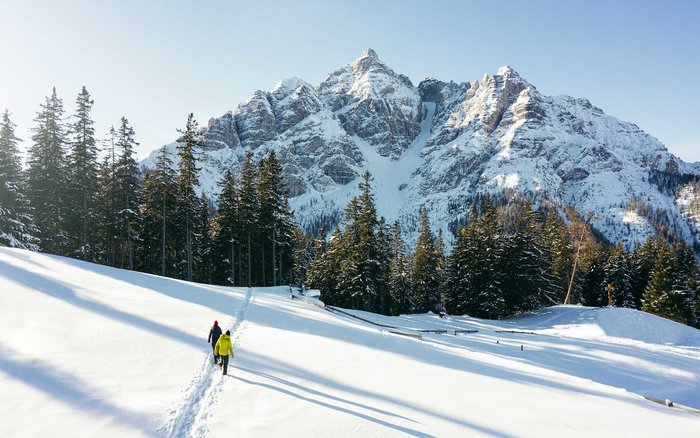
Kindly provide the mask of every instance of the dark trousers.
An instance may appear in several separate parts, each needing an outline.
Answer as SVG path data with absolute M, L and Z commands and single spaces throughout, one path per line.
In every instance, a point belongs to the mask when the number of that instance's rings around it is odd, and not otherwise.
M 216 352 L 215 345 L 215 343 L 212 343 L 212 346 L 214 358 L 214 363 L 218 363 L 218 360 L 219 356 Z
M 218 356 L 221 358 L 221 362 L 223 367 L 223 375 L 227 375 L 227 370 L 229 359 L 228 353 L 227 355 L 223 356 Z

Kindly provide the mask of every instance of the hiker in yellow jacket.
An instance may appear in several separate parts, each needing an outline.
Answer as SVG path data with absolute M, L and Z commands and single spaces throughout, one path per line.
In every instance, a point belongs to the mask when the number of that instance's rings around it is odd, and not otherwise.
M 229 358 L 229 351 L 232 359 L 234 355 L 232 345 L 230 337 L 230 332 L 228 329 L 224 334 L 220 336 L 216 344 L 214 349 L 215 353 L 219 355 L 220 358 L 219 367 L 223 369 L 223 375 L 227 375 L 227 370 Z

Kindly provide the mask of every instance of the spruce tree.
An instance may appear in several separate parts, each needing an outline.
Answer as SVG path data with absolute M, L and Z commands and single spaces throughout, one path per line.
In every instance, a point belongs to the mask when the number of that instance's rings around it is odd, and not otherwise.
M 114 195 L 115 199 L 114 208 L 117 255 L 117 263 L 120 268 L 134 269 L 134 251 L 136 242 L 139 237 L 137 233 L 140 223 L 139 205 L 141 204 L 141 187 L 140 172 L 135 157 L 135 148 L 138 144 L 134 138 L 135 134 L 127 119 L 122 117 L 120 126 L 117 132 L 117 138 L 116 147 L 120 150 L 120 154 L 115 164 L 114 175 Z
M 241 172 L 238 195 L 239 203 L 239 217 L 238 221 L 240 225 L 239 276 L 242 285 L 251 286 L 255 283 L 257 285 L 258 277 L 254 278 L 253 265 L 253 259 L 256 254 L 255 246 L 259 222 L 257 215 L 258 211 L 257 205 L 258 195 L 257 173 L 253 161 L 253 153 L 247 150 Z
M 237 268 L 240 257 L 239 251 L 241 246 L 241 226 L 240 221 L 241 217 L 239 211 L 240 206 L 238 182 L 229 168 L 219 183 L 221 191 L 217 199 L 218 208 L 213 218 L 212 231 L 214 243 L 214 273 L 215 281 L 219 284 L 227 284 L 232 285 L 241 284 Z
M 633 271 L 633 264 L 630 256 L 624 249 L 620 242 L 610 252 L 604 266 L 605 278 L 603 284 L 612 286 L 612 297 L 613 305 L 617 307 L 624 307 L 635 308 L 635 302 L 632 289 L 634 276 Z
M 182 267 L 182 278 L 193 281 L 193 252 L 194 228 L 199 212 L 199 200 L 195 192 L 195 187 L 199 184 L 198 175 L 200 169 L 196 166 L 195 148 L 200 145 L 197 130 L 198 125 L 191 112 L 188 116 L 185 129 L 180 131 L 182 135 L 178 143 L 178 151 L 180 158 L 177 180 L 178 200 L 178 218 L 180 222 L 180 230 L 182 242 L 179 251 L 180 263 Z
M 176 207 L 177 194 L 176 175 L 173 169 L 173 162 L 164 146 L 157 156 L 154 169 L 147 171 L 144 177 L 142 202 L 140 208 L 142 219 L 142 241 L 140 247 L 140 256 L 143 270 L 147 272 L 158 273 L 162 276 L 171 276 L 175 274 L 176 261 L 174 252 L 176 231 L 174 224 L 177 212 Z
M 501 273 L 503 278 L 504 303 L 507 315 L 525 311 L 529 311 L 556 304 L 558 298 L 561 294 L 561 290 L 552 271 L 550 248 L 542 237 L 544 233 L 544 224 L 541 214 L 533 209 L 531 202 L 527 201 L 523 207 L 517 210 L 514 220 L 513 231 L 502 239 L 503 252 Z
M 299 286 L 303 286 L 308 275 L 311 263 L 314 257 L 314 246 L 315 240 L 312 235 L 306 232 L 299 227 L 295 227 L 293 232 L 294 240 L 292 259 L 292 270 L 290 278 L 290 283 Z
M 262 284 L 277 285 L 286 276 L 282 269 L 289 271 L 292 267 L 293 246 L 294 238 L 293 231 L 295 227 L 288 207 L 286 190 L 282 180 L 282 168 L 277 159 L 275 152 L 271 150 L 265 158 L 261 159 L 258 165 L 257 208 L 255 215 L 258 222 L 257 233 L 258 247 L 261 253 L 260 263 L 261 268 Z
M 640 309 L 642 306 L 642 297 L 647 286 L 656 260 L 657 252 L 657 241 L 654 237 L 649 236 L 642 245 L 635 248 L 633 255 L 635 276 L 632 288 L 632 293 L 635 304 L 635 308 Z M 663 244 L 662 240 L 659 244 Z
M 476 299 L 475 289 L 481 268 L 481 261 L 479 255 L 477 228 L 479 215 L 475 201 L 471 206 L 468 224 L 458 229 L 455 243 L 447 264 L 446 297 L 447 313 L 458 315 L 471 314 L 475 315 L 478 310 L 479 303 Z
M 674 288 L 681 290 L 687 290 L 697 281 L 698 273 L 698 267 L 693 248 L 686 244 L 680 243 L 674 246 L 674 266 L 673 270 L 674 284 Z
M 202 194 L 198 200 L 197 209 L 197 215 L 193 227 L 193 280 L 202 283 L 211 283 L 213 271 L 212 265 L 213 247 L 211 236 L 210 203 L 205 194 Z
M 394 315 L 398 315 L 409 312 L 414 307 L 410 297 L 411 289 L 411 272 L 408 257 L 399 222 L 395 221 L 391 228 L 388 239 L 389 245 L 388 262 L 388 286 L 390 298 L 389 305 L 389 314 Z
M 94 229 L 97 218 L 96 205 L 96 199 L 99 190 L 97 176 L 97 147 L 95 137 L 94 123 L 90 114 L 94 103 L 85 87 L 83 87 L 76 100 L 75 122 L 69 127 L 72 137 L 70 153 L 68 157 L 68 198 L 67 198 L 69 229 L 71 240 L 70 244 L 73 254 L 85 260 L 93 260 Z
M 474 296 L 470 299 L 475 305 L 475 311 L 474 316 L 485 317 L 491 319 L 499 318 L 505 314 L 505 294 L 503 288 L 504 275 L 500 268 L 502 261 L 501 228 L 498 222 L 497 211 L 489 194 L 484 197 L 481 207 L 481 215 L 476 225 L 477 249 L 476 259 L 480 261 L 475 277 L 473 288 L 470 292 Z
M 382 277 L 379 259 L 380 249 L 376 238 L 379 226 L 374 197 L 371 188 L 371 174 L 367 170 L 358 186 L 360 194 L 351 200 L 345 210 L 346 226 L 342 236 L 344 244 L 348 251 L 347 255 L 341 267 L 341 277 L 340 294 L 350 298 L 352 308 L 372 311 L 377 309 L 380 297 Z
M 310 264 L 307 282 L 310 287 L 321 290 L 321 298 L 325 304 L 344 307 L 351 307 L 352 303 L 352 297 L 348 296 L 344 296 L 341 292 L 342 277 L 344 276 L 343 269 L 343 264 L 346 259 L 347 250 L 343 239 L 339 230 L 336 228 L 326 242 L 325 233 L 322 228 L 315 243 L 314 258 Z
M 430 311 L 437 313 L 442 311 L 442 302 L 440 293 L 441 289 L 440 276 L 441 261 L 430 226 L 427 210 L 421 206 L 419 213 L 420 220 L 419 235 L 417 240 L 411 278 L 413 291 L 416 301 L 414 310 L 418 313 L 422 313 Z
M 111 266 L 117 266 L 118 240 L 118 233 L 117 200 L 116 196 L 117 190 L 116 170 L 117 156 L 116 146 L 117 140 L 117 132 L 113 125 L 109 131 L 108 137 L 104 142 L 107 153 L 98 168 L 97 180 L 98 184 L 98 191 L 96 204 L 97 217 L 95 259 L 99 262 Z
M 607 254 L 595 259 L 584 269 L 579 270 L 578 280 L 576 283 L 576 294 L 580 299 L 581 304 L 587 306 L 602 307 L 607 306 L 607 296 L 605 278 L 605 263 L 607 259 Z
M 694 323 L 695 292 L 684 288 L 680 289 L 674 277 L 674 271 L 677 267 L 674 253 L 672 248 L 665 244 L 657 248 L 657 256 L 650 279 L 644 294 L 642 302 L 644 311 L 685 324 L 690 324 Z
M 561 292 L 558 302 L 563 302 L 565 293 L 568 287 L 573 267 L 574 253 L 571 238 L 560 214 L 555 210 L 548 213 L 546 219 L 544 233 L 551 257 L 550 261 L 552 268 L 552 273 L 556 280 L 558 288 Z
M 68 247 L 67 214 L 67 184 L 66 177 L 67 173 L 66 150 L 67 145 L 66 130 L 63 118 L 64 111 L 62 99 L 58 98 L 55 87 L 51 96 L 46 98 L 35 118 L 36 126 L 33 130 L 33 144 L 29 150 L 27 178 L 27 192 L 41 244 L 43 250 L 51 253 L 65 255 Z
M 390 315 L 391 297 L 388 283 L 389 275 L 390 243 L 390 230 L 384 218 L 380 217 L 377 231 L 376 240 L 378 251 L 377 259 L 379 265 L 377 299 L 375 304 L 376 312 L 387 315 Z
M 292 282 L 296 268 L 294 264 L 295 260 L 296 245 L 297 241 L 296 236 L 296 232 L 299 228 L 294 218 L 294 213 L 290 208 L 288 198 L 285 191 L 285 195 L 275 223 L 275 248 L 273 260 L 276 260 L 277 266 L 277 284 L 288 284 Z
M 18 148 L 18 144 L 21 140 L 15 136 L 15 125 L 10 119 L 10 112 L 5 109 L 0 124 L 0 245 L 33 250 L 38 250 L 37 231 L 34 227 L 29 202 L 25 195 L 25 187 Z

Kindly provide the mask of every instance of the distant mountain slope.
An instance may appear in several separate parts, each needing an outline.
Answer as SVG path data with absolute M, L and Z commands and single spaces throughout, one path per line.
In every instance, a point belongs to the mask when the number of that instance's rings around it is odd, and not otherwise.
M 353 312 L 367 319 L 398 327 L 402 333 L 417 329 L 446 329 L 446 334 L 422 333 L 423 340 L 394 334 L 390 331 L 289 297 L 289 288 L 240 289 L 198 285 L 28 251 L 0 248 L 0 419 L 0 435 L 5 436 L 280 436 L 301 437 L 330 436 L 538 436 L 566 434 L 570 436 L 697 436 L 700 432 L 700 416 L 654 404 L 633 393 L 639 393 L 698 407 L 700 403 L 700 342 L 697 330 L 636 311 L 559 306 L 517 319 L 489 321 L 466 317 L 440 318 L 432 314 L 395 317 Z M 206 337 L 214 318 L 233 333 L 235 356 L 226 379 L 212 361 Z M 478 333 L 454 334 L 453 330 L 478 329 Z M 536 334 L 507 333 L 502 330 L 532 332 Z
M 501 67 L 495 74 L 470 82 L 457 83 L 428 78 L 416 86 L 382 62 L 374 51 L 368 48 L 356 61 L 329 74 L 317 87 L 295 77 L 278 83 L 270 92 L 258 91 L 233 111 L 212 120 L 202 132 L 205 149 L 201 190 L 212 196 L 220 190 L 215 184 L 226 168 L 239 168 L 245 150 L 253 150 L 258 157 L 275 148 L 283 164 L 287 186 L 300 223 L 307 226 L 329 217 L 338 217 L 366 168 L 374 174 L 379 213 L 390 221 L 400 220 L 412 241 L 416 234 L 418 207 L 426 206 L 433 222 L 447 231 L 448 223 L 465 218 L 471 201 L 478 193 L 517 193 L 576 209 L 611 241 L 621 240 L 630 246 L 655 231 L 647 205 L 688 243 L 697 241 L 696 233 L 683 215 L 675 196 L 678 183 L 700 175 L 700 163 L 688 164 L 669 153 L 664 145 L 635 125 L 609 116 L 585 99 L 544 96 L 510 67 Z M 143 162 L 148 168 L 154 164 L 156 151 Z M 173 152 L 175 143 L 167 146 Z

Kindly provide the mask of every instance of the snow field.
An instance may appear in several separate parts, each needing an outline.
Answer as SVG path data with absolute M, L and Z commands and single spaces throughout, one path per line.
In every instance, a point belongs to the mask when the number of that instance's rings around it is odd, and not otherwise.
M 58 257 L 0 247 L 0 436 L 9 436 L 242 436 L 374 436 L 500 436 L 700 436 L 700 416 L 645 401 L 638 393 L 700 407 L 700 338 L 699 331 L 636 311 L 560 306 L 500 322 L 463 317 L 440 318 L 431 314 L 387 318 L 363 311 L 354 314 L 379 323 L 411 329 L 480 330 L 473 334 L 423 334 L 423 341 L 393 334 L 353 318 L 335 314 L 301 300 L 291 300 L 288 287 L 254 289 L 205 286 L 94 265 Z M 232 332 L 235 354 L 226 377 L 214 365 L 206 337 L 213 319 Z M 501 330 L 526 331 L 534 334 L 505 333 Z
M 198 285 L 86 263 L 70 259 L 0 247 L 0 395 L 0 436 L 7 436 L 145 436 L 155 436 L 158 428 L 166 421 L 168 407 L 182 397 L 181 393 L 211 350 L 206 342 L 209 327 L 216 318 L 223 323 L 229 320 L 245 295 L 245 290 Z

